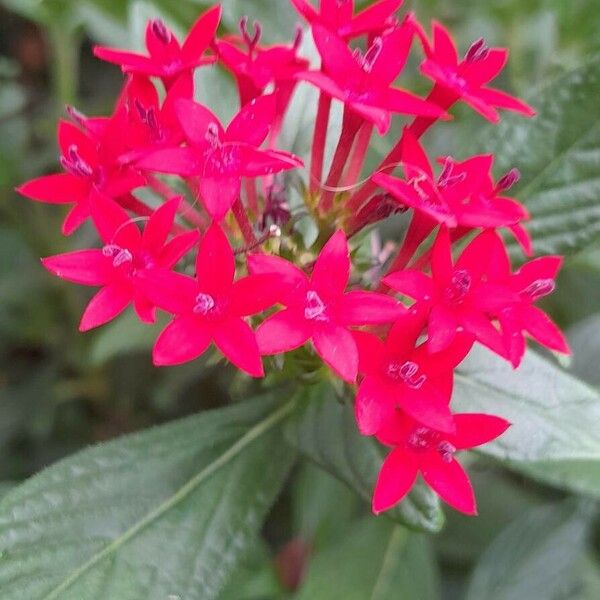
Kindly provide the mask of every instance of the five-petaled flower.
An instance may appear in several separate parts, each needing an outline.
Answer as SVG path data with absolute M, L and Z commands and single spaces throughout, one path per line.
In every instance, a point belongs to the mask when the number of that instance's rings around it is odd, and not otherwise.
M 454 456 L 457 451 L 466 450 L 488 443 L 503 434 L 511 424 L 499 417 L 483 414 L 454 414 L 455 431 L 451 432 L 443 432 L 426 426 L 397 410 L 377 436 L 382 443 L 393 448 L 384 461 L 376 485 L 372 504 L 373 510 L 376 514 L 389 509 L 402 500 L 410 490 L 420 473 L 428 485 L 446 502 L 459 511 L 471 515 L 476 514 L 476 504 L 472 486 L 466 473 Z
M 160 77 L 167 87 L 172 84 L 179 75 L 186 72 L 191 73 L 193 69 L 202 65 L 214 63 L 216 57 L 204 55 L 212 42 L 219 24 L 221 15 L 221 5 L 215 5 L 200 16 L 192 27 L 184 42 L 180 44 L 173 32 L 159 19 L 149 20 L 146 29 L 146 46 L 149 57 L 128 51 L 114 49 L 98 46 L 94 47 L 94 53 L 98 58 L 121 66 L 123 71 L 148 76 Z
M 89 302 L 81 320 L 80 330 L 85 331 L 99 326 L 113 319 L 132 303 L 140 319 L 146 322 L 155 322 L 154 305 L 140 287 L 141 273 L 158 268 L 170 269 L 197 243 L 198 235 L 196 231 L 178 234 L 168 241 L 180 199 L 174 198 L 157 209 L 147 223 L 142 234 L 124 210 L 109 198 L 94 191 L 91 203 L 91 213 L 99 234 L 104 243 L 102 249 L 81 250 L 42 259 L 44 266 L 56 276 L 78 284 L 103 287 Z
M 259 254 L 249 257 L 249 268 L 252 273 L 274 273 L 279 279 L 279 302 L 287 308 L 270 316 L 257 329 L 257 338 L 262 354 L 274 354 L 295 349 L 311 340 L 316 351 L 326 364 L 344 380 L 352 383 L 356 380 L 358 369 L 358 348 L 349 327 L 355 326 L 390 323 L 406 310 L 391 297 L 367 291 L 346 291 L 350 273 L 350 262 L 348 245 L 343 232 L 337 231 L 326 244 L 314 264 L 310 278 L 296 266 L 281 258 Z
M 435 118 L 445 118 L 445 112 L 436 105 L 428 102 L 410 92 L 391 86 L 405 65 L 413 39 L 413 29 L 406 20 L 403 24 L 375 39 L 364 53 L 359 50 L 352 51 L 344 41 L 335 34 L 319 25 L 313 27 L 313 36 L 323 63 L 323 70 L 300 72 L 297 77 L 314 85 L 330 96 L 343 102 L 347 108 L 375 125 L 383 136 L 390 128 L 392 113 L 419 115 Z
M 225 234 L 218 225 L 212 224 L 201 241 L 196 262 L 196 278 L 166 270 L 155 269 L 144 274 L 141 285 L 147 295 L 156 306 L 174 315 L 174 320 L 165 328 L 156 341 L 153 352 L 154 363 L 161 366 L 181 364 L 195 359 L 202 355 L 212 342 L 236 366 L 253 377 L 262 377 L 264 372 L 255 334 L 244 318 L 264 311 L 275 303 L 278 280 L 271 275 L 250 275 L 235 281 L 235 256 Z
M 422 42 L 426 57 L 421 66 L 421 72 L 435 82 L 436 86 L 429 97 L 446 109 L 460 99 L 490 121 L 497 123 L 500 119 L 498 108 L 517 112 L 529 117 L 534 116 L 536 112 L 521 100 L 487 85 L 499 75 L 506 64 L 508 57 L 508 50 L 499 48 L 489 48 L 482 38 L 471 45 L 463 60 L 459 59 L 457 48 L 448 31 L 438 22 L 433 22 L 433 39 L 431 43 L 422 28 L 415 20 L 410 20 Z
M 181 175 L 187 177 L 200 177 L 199 186 L 200 196 L 209 214 L 217 221 L 222 219 L 239 196 L 242 177 L 254 177 L 268 175 L 302 166 L 302 160 L 289 153 L 276 150 L 262 150 L 258 148 L 268 135 L 276 109 L 276 99 L 274 95 L 265 95 L 244 106 L 225 130 L 219 120 L 209 109 L 192 101 L 180 100 L 176 105 L 176 111 L 189 144 L 188 147 L 158 150 L 141 160 L 138 164 L 141 169 Z
M 464 333 L 458 334 L 453 344 L 442 352 L 431 353 L 425 344 L 416 344 L 426 322 L 427 313 L 414 308 L 405 315 L 397 319 L 384 342 L 374 335 L 366 332 L 355 332 L 354 336 L 359 350 L 359 370 L 363 377 L 356 395 L 355 412 L 359 430 L 365 435 L 377 434 L 393 416 L 396 410 L 401 409 L 423 424 L 444 432 L 453 432 L 455 427 L 449 405 L 452 393 L 454 368 L 465 358 L 473 343 L 472 336 Z

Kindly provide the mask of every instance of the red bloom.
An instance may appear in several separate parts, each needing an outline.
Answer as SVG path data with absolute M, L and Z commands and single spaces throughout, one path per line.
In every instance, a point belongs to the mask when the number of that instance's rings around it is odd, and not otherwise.
M 175 110 L 176 103 L 182 99 L 192 100 L 194 89 L 192 77 L 186 73 L 177 79 L 169 89 L 161 106 L 156 88 L 146 76 L 132 75 L 126 86 L 124 93 L 129 113 L 129 125 L 127 133 L 132 150 L 121 157 L 121 162 L 132 162 L 160 148 L 177 146 L 184 141 L 184 135 Z
M 146 28 L 146 46 L 149 56 L 144 56 L 129 51 L 119 50 L 98 46 L 94 47 L 94 53 L 98 58 L 114 64 L 120 65 L 123 71 L 142 75 L 160 77 L 167 86 L 171 84 L 177 76 L 185 72 L 189 72 L 198 66 L 214 62 L 215 57 L 207 57 L 203 54 L 209 47 L 213 40 L 220 21 L 221 13 L 221 5 L 216 5 L 201 15 L 194 24 L 182 45 L 162 21 L 158 19 L 149 21 Z
M 298 74 L 298 78 L 311 83 L 330 96 L 341 101 L 350 109 L 375 125 L 383 136 L 388 130 L 391 122 L 391 113 L 398 113 L 441 118 L 445 116 L 445 112 L 437 106 L 426 101 L 409 92 L 391 86 L 394 81 L 402 70 L 406 62 L 414 34 L 412 27 L 407 22 L 376 39 L 364 54 L 357 50 L 352 52 L 345 42 L 330 31 L 318 25 L 313 27 L 313 36 L 323 62 L 324 71 L 308 71 Z
M 272 94 L 259 98 L 243 107 L 225 130 L 216 116 L 207 108 L 191 101 L 181 100 L 175 105 L 177 114 L 190 147 L 160 150 L 143 159 L 138 166 L 144 169 L 186 176 L 200 176 L 199 191 L 208 212 L 216 220 L 221 220 L 239 196 L 242 177 L 254 177 L 267 175 L 301 166 L 303 161 L 293 155 L 282 151 L 258 149 L 268 134 L 275 113 L 276 99 Z
M 470 515 L 476 514 L 476 504 L 474 494 L 467 475 L 454 456 L 456 451 L 469 449 L 490 442 L 503 434 L 510 425 L 507 421 L 498 417 L 484 414 L 454 414 L 455 433 L 446 433 L 425 427 L 405 414 L 397 411 L 378 436 L 379 440 L 394 448 L 384 461 L 375 489 L 372 506 L 375 513 L 379 513 L 390 508 L 402 500 L 410 490 L 420 472 L 428 485 L 446 502 L 457 510 Z
M 503 356 L 505 352 L 501 334 L 492 323 L 493 317 L 488 316 L 512 305 L 519 296 L 510 289 L 494 281 L 491 266 L 504 251 L 504 244 L 497 234 L 491 231 L 483 232 L 469 244 L 454 265 L 452 261 L 452 247 L 447 228 L 442 227 L 433 246 L 432 259 L 432 277 L 416 270 L 406 270 L 390 274 L 382 281 L 389 287 L 417 300 L 420 307 L 425 307 L 429 312 L 427 345 L 430 352 L 439 352 L 449 347 L 455 339 L 457 332 L 463 330 L 472 334 L 477 340 Z
M 401 409 L 423 424 L 444 432 L 454 432 L 454 422 L 449 407 L 453 385 L 453 370 L 465 357 L 472 346 L 472 337 L 465 334 L 458 334 L 454 344 L 443 352 L 433 354 L 428 351 L 426 344 L 415 346 L 426 322 L 426 313 L 412 309 L 407 315 L 398 319 L 390 331 L 385 342 L 367 332 L 354 332 L 360 356 L 359 370 L 364 376 L 357 393 L 355 407 L 356 419 L 362 435 L 376 435 L 394 415 L 397 409 Z
M 402 161 L 406 179 L 402 180 L 383 173 L 378 173 L 373 176 L 373 182 L 385 189 L 401 204 L 412 208 L 433 220 L 451 227 L 484 228 L 511 227 L 529 216 L 526 210 L 515 200 L 499 196 L 505 183 L 494 185 L 490 174 L 493 164 L 493 155 L 481 155 L 472 157 L 462 162 L 456 162 L 450 158 L 444 158 L 439 161 L 443 166 L 441 173 L 436 177 L 425 151 L 415 136 L 407 128 L 403 135 Z
M 310 278 L 296 266 L 278 257 L 259 255 L 249 256 L 249 268 L 252 273 L 273 273 L 277 275 L 280 294 L 279 301 L 287 308 L 269 317 L 256 331 L 261 354 L 275 354 L 296 349 L 311 340 L 319 356 L 343 379 L 349 382 L 356 381 L 358 366 L 358 351 L 349 327 L 390 322 L 404 312 L 403 307 L 390 297 L 366 291 L 345 291 L 349 278 L 351 266 L 347 241 L 343 232 L 338 231 L 326 244 L 316 261 Z
M 508 257 L 505 252 L 501 260 L 497 260 L 497 269 L 506 275 L 505 284 L 518 296 L 518 301 L 497 312 L 497 316 L 502 328 L 509 359 L 515 368 L 519 366 L 526 349 L 525 332 L 541 345 L 555 351 L 566 354 L 570 353 L 568 343 L 557 325 L 540 309 L 534 305 L 536 301 L 553 292 L 556 286 L 555 279 L 564 259 L 557 256 L 549 256 L 536 259 L 527 263 L 512 275 L 507 275 L 511 271 Z
M 34 179 L 20 186 L 17 191 L 28 198 L 42 202 L 56 204 L 75 204 L 64 221 L 62 230 L 65 235 L 69 235 L 79 227 L 90 215 L 90 196 L 95 189 L 111 197 L 117 197 L 145 184 L 145 178 L 133 169 L 120 165 L 119 159 L 125 150 L 127 141 L 123 133 L 127 126 L 127 113 L 121 105 L 110 119 L 94 120 L 96 135 L 85 133 L 69 122 L 61 120 L 58 127 L 58 141 L 61 152 L 60 162 L 67 173 L 49 175 Z
M 157 306 L 174 315 L 175 319 L 163 330 L 155 344 L 153 354 L 154 363 L 159 366 L 181 364 L 195 359 L 204 353 L 212 342 L 237 367 L 254 377 L 260 377 L 264 375 L 260 354 L 254 333 L 244 318 L 262 311 L 273 305 L 278 282 L 274 277 L 267 275 L 250 275 L 235 282 L 235 257 L 227 238 L 218 225 L 212 224 L 201 241 L 196 263 L 196 278 L 164 270 L 154 270 L 143 275 L 142 286 L 150 299 Z
M 309 67 L 309 61 L 298 56 L 298 48 L 301 41 L 301 35 L 297 36 L 296 40 L 291 46 L 277 45 L 266 47 L 259 46 L 261 30 L 260 25 L 255 23 L 255 34 L 251 37 L 247 30 L 247 20 L 243 19 L 240 25 L 242 36 L 230 36 L 226 39 L 216 40 L 214 44 L 219 56 L 220 61 L 232 72 L 236 80 L 242 106 L 263 94 L 269 84 L 274 84 L 286 106 L 296 83 L 294 76 L 297 72 L 305 70 Z
M 500 108 L 518 112 L 530 117 L 535 115 L 535 111 L 522 101 L 499 90 L 487 86 L 487 84 L 497 77 L 505 66 L 508 58 L 508 50 L 499 48 L 488 48 L 483 39 L 476 41 L 470 48 L 463 60 L 459 60 L 458 51 L 448 31 L 438 22 L 433 22 L 433 43 L 430 42 L 419 24 L 413 19 L 413 25 L 422 42 L 427 57 L 421 66 L 421 72 L 437 84 L 431 96 L 444 108 L 448 108 L 460 98 L 490 121 L 497 123 L 501 117 L 496 109 Z
M 310 25 L 319 25 L 328 29 L 344 39 L 350 39 L 366 34 L 375 35 L 394 25 L 395 21 L 393 15 L 402 4 L 404 0 L 379 0 L 356 14 L 354 14 L 354 0 L 320 0 L 320 6 L 318 12 L 308 0 L 290 0 L 301 16 L 303 16 Z
M 139 285 L 139 278 L 142 272 L 157 268 L 170 269 L 191 249 L 199 237 L 195 231 L 177 235 L 167 242 L 167 238 L 172 228 L 176 212 L 180 199 L 174 198 L 156 210 L 148 222 L 142 234 L 124 210 L 109 198 L 93 192 L 91 204 L 92 216 L 101 237 L 105 244 L 103 248 L 77 251 L 50 257 L 43 259 L 44 266 L 53 274 L 63 279 L 84 285 L 103 287 L 92 299 L 85 310 L 79 329 L 84 332 L 114 319 L 132 302 L 140 319 L 147 322 L 154 322 L 154 307 Z

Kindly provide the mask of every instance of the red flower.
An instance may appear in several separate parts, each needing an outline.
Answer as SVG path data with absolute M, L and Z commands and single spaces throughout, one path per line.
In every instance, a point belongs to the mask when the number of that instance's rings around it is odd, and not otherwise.
M 272 94 L 259 98 L 243 107 L 225 130 L 216 116 L 207 108 L 191 101 L 181 100 L 175 105 L 177 114 L 190 147 L 160 150 L 143 159 L 138 166 L 144 169 L 186 176 L 200 176 L 199 191 L 208 212 L 216 220 L 221 220 L 239 196 L 242 177 L 257 177 L 295 168 L 302 165 L 302 161 L 293 155 L 282 151 L 258 149 L 268 134 L 275 113 L 276 99 Z
M 17 191 L 28 198 L 42 202 L 56 204 L 75 204 L 64 221 L 62 230 L 65 235 L 69 235 L 79 227 L 90 215 L 90 196 L 95 189 L 111 197 L 117 197 L 145 184 L 145 178 L 133 169 L 120 165 L 119 159 L 125 150 L 127 141 L 123 133 L 127 127 L 127 116 L 124 106 L 119 106 L 111 119 L 96 119 L 91 121 L 95 135 L 83 132 L 71 123 L 61 120 L 58 127 L 58 141 L 61 152 L 60 162 L 66 173 L 49 175 L 34 179 L 20 186 Z
M 416 21 L 412 20 L 413 25 L 422 42 L 427 57 L 421 66 L 421 72 L 437 84 L 431 95 L 440 106 L 447 108 L 460 99 L 492 122 L 497 123 L 500 119 L 498 108 L 514 111 L 530 117 L 535 115 L 535 111 L 522 101 L 510 95 L 486 85 L 498 76 L 506 64 L 508 57 L 508 50 L 499 48 L 488 48 L 483 39 L 476 41 L 470 48 L 463 60 L 459 60 L 457 49 L 448 31 L 438 22 L 433 22 L 433 44 L 429 41 L 422 28 Z
M 313 27 L 313 36 L 323 62 L 324 71 L 308 71 L 298 74 L 298 78 L 311 83 L 330 96 L 341 101 L 350 109 L 375 125 L 383 136 L 388 130 L 391 122 L 391 112 L 440 118 L 445 116 L 445 112 L 434 104 L 429 103 L 409 92 L 391 86 L 405 65 L 413 38 L 413 28 L 405 22 L 384 35 L 375 39 L 367 51 L 363 54 L 358 50 L 353 52 L 343 40 L 330 31 L 318 25 Z
M 470 515 L 476 515 L 476 502 L 469 478 L 454 456 L 455 452 L 476 447 L 494 440 L 505 432 L 510 425 L 507 421 L 496 416 L 481 414 L 454 414 L 455 433 L 445 433 L 424 426 L 408 416 L 397 411 L 378 436 L 383 443 L 394 448 L 383 463 L 374 492 L 372 507 L 376 514 L 389 509 L 404 498 L 420 473 L 428 485 L 446 502 L 457 510 Z
M 394 14 L 402 4 L 404 0 L 379 0 L 361 11 L 354 15 L 354 0 L 321 0 L 318 12 L 308 0 L 290 0 L 301 16 L 312 26 L 319 25 L 328 29 L 344 39 L 350 39 L 366 34 L 375 35 L 394 25 Z
M 184 141 L 184 135 L 175 110 L 176 103 L 182 99 L 192 100 L 194 89 L 192 77 L 186 73 L 177 79 L 169 89 L 161 106 L 156 88 L 146 76 L 132 75 L 126 86 L 124 93 L 128 108 L 129 118 L 129 126 L 127 132 L 129 139 L 129 146 L 134 149 L 121 157 L 121 163 L 132 162 L 139 159 L 160 148 L 177 146 Z
M 351 266 L 347 241 L 343 232 L 338 231 L 326 244 L 316 261 L 310 278 L 296 266 L 278 257 L 259 255 L 249 256 L 249 268 L 252 273 L 275 273 L 278 277 L 279 301 L 287 308 L 269 317 L 256 331 L 261 354 L 275 354 L 296 349 L 311 339 L 315 350 L 328 366 L 347 382 L 356 381 L 358 366 L 358 353 L 355 341 L 348 327 L 391 322 L 405 310 L 391 297 L 365 291 L 345 291 L 349 278 Z
M 240 24 L 242 36 L 230 36 L 226 39 L 216 40 L 214 44 L 219 56 L 220 61 L 232 72 L 236 80 L 242 106 L 263 94 L 269 84 L 274 83 L 276 91 L 280 92 L 278 99 L 285 100 L 286 107 L 296 83 L 294 76 L 297 72 L 305 70 L 309 67 L 309 61 L 298 56 L 298 48 L 301 41 L 301 34 L 297 35 L 295 42 L 291 46 L 281 45 L 276 45 L 268 47 L 260 47 L 259 43 L 261 32 L 260 26 L 256 22 L 254 35 L 250 36 L 247 30 L 247 19 L 243 19 Z
M 357 393 L 355 407 L 356 420 L 363 436 L 377 434 L 394 415 L 397 409 L 401 409 L 423 424 L 443 432 L 453 432 L 455 426 L 449 407 L 453 385 L 453 370 L 465 357 L 472 346 L 472 337 L 465 334 L 458 334 L 454 344 L 443 352 L 433 354 L 428 351 L 426 344 L 415 346 L 426 322 L 426 313 L 412 309 L 407 315 L 398 319 L 391 329 L 385 342 L 369 333 L 355 332 L 355 339 L 358 346 L 360 359 L 359 370 L 364 376 Z
M 505 252 L 501 259 L 497 261 L 497 269 L 506 275 L 505 284 L 518 296 L 518 301 L 497 312 L 497 316 L 502 328 L 509 360 L 516 369 L 519 365 L 526 350 L 525 333 L 546 348 L 565 354 L 570 354 L 568 343 L 557 325 L 540 309 L 533 304 L 543 297 L 553 292 L 556 286 L 556 278 L 563 261 L 562 257 L 550 256 L 539 258 L 527 263 L 516 272 L 510 276 L 510 265 L 508 257 Z
M 417 139 L 409 130 L 405 129 L 403 136 L 402 161 L 406 179 L 402 180 L 383 173 L 378 173 L 373 176 L 373 182 L 385 189 L 399 202 L 403 205 L 411 207 L 434 221 L 445 224 L 449 227 L 483 228 L 510 227 L 529 217 L 527 211 L 515 200 L 499 196 L 507 183 L 501 182 L 495 186 L 490 174 L 493 164 L 493 155 L 478 155 L 461 162 L 456 162 L 450 158 L 444 158 L 439 161 L 443 166 L 441 173 L 436 177 L 425 151 Z
M 146 28 L 146 46 L 149 56 L 140 55 L 129 51 L 119 50 L 98 46 L 94 47 L 94 56 L 111 63 L 120 65 L 123 71 L 148 76 L 160 77 L 167 86 L 171 84 L 177 76 L 185 72 L 189 72 L 198 66 L 214 62 L 214 57 L 207 57 L 203 54 L 209 47 L 213 40 L 220 21 L 221 13 L 221 5 L 216 5 L 201 15 L 194 24 L 181 46 L 179 42 L 170 29 L 159 19 L 149 21 Z
M 406 270 L 390 274 L 382 281 L 389 287 L 418 301 L 419 307 L 426 308 L 429 313 L 427 346 L 430 352 L 439 352 L 448 348 L 454 340 L 458 332 L 463 330 L 472 334 L 480 342 L 503 356 L 505 351 L 501 334 L 492 323 L 493 317 L 489 316 L 513 304 L 519 297 L 511 289 L 494 281 L 493 264 L 504 251 L 504 244 L 497 234 L 491 231 L 483 232 L 469 244 L 454 265 L 452 261 L 452 247 L 447 228 L 442 227 L 433 246 L 432 259 L 432 277 L 416 270 Z
M 237 367 L 254 377 L 260 377 L 264 375 L 260 354 L 254 333 L 244 318 L 262 311 L 273 305 L 278 282 L 274 277 L 267 275 L 251 275 L 235 281 L 235 257 L 227 238 L 218 225 L 212 224 L 201 241 L 196 263 L 196 278 L 164 270 L 154 270 L 143 275 L 142 286 L 150 299 L 157 306 L 174 315 L 175 319 L 163 330 L 155 344 L 153 352 L 154 363 L 159 366 L 181 364 L 195 359 L 204 353 L 212 342 Z
M 199 237 L 196 231 L 177 235 L 167 242 L 167 238 L 172 228 L 176 212 L 180 199 L 174 198 L 156 210 L 147 223 L 143 235 L 124 210 L 109 198 L 93 192 L 91 203 L 92 216 L 101 237 L 105 244 L 103 248 L 77 251 L 45 258 L 42 262 L 50 272 L 61 278 L 78 284 L 103 287 L 89 302 L 81 320 L 80 331 L 86 331 L 114 319 L 132 302 L 140 319 L 147 322 L 154 322 L 154 307 L 139 285 L 139 278 L 142 272 L 157 268 L 170 269 L 191 249 Z

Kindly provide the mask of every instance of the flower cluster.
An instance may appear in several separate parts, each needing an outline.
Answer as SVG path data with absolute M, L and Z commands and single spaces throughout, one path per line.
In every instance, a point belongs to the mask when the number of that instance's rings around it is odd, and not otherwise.
M 524 354 L 527 335 L 552 351 L 569 352 L 565 338 L 535 302 L 554 290 L 560 257 L 536 258 L 514 272 L 500 231 L 506 229 L 530 256 L 532 245 L 523 223 L 528 217 L 524 207 L 506 194 L 520 177 L 516 168 L 495 181 L 492 154 L 458 160 L 444 155 L 433 165 L 419 139 L 458 102 L 464 102 L 491 122 L 499 121 L 499 108 L 533 116 L 530 106 L 488 85 L 503 71 L 508 52 L 477 40 L 461 58 L 446 28 L 434 22 L 430 36 L 413 15 L 396 16 L 402 0 L 380 0 L 355 15 L 353 0 L 321 0 L 319 10 L 306 0 L 290 0 L 308 24 L 322 63 L 313 66 L 300 55 L 302 29 L 290 45 L 261 46 L 261 25 L 240 21 L 240 34 L 216 37 L 222 11 L 217 5 L 200 16 L 182 43 L 160 19 L 147 23 L 145 55 L 97 46 L 95 56 L 121 67 L 126 79 L 111 117 L 87 117 L 71 107 L 57 129 L 63 172 L 28 181 L 18 191 L 39 202 L 71 205 L 62 230 L 68 236 L 89 218 L 101 241 L 100 246 L 45 258 L 42 263 L 52 274 L 72 282 L 100 288 L 84 310 L 81 331 L 104 325 L 132 305 L 141 322 L 154 323 L 158 308 L 173 317 L 154 344 L 155 365 L 177 365 L 200 357 L 213 344 L 232 363 L 250 376 L 263 377 L 263 356 L 290 352 L 307 344 L 331 371 L 349 385 L 357 385 L 355 412 L 359 430 L 390 448 L 375 489 L 373 508 L 376 513 L 392 507 L 408 493 L 418 474 L 450 505 L 470 515 L 476 512 L 473 490 L 454 453 L 495 440 L 509 425 L 502 417 L 480 414 L 453 414 L 451 403 L 454 371 L 477 342 L 518 367 Z M 278 147 L 279 136 L 297 85 L 314 85 L 319 95 L 307 183 L 302 192 L 306 210 L 320 229 L 315 251 L 302 245 L 289 205 L 283 172 L 304 167 L 302 159 Z M 217 63 L 232 73 L 239 92 L 240 110 L 226 126 L 208 108 L 195 100 L 194 71 Z M 350 247 L 365 239 L 368 228 L 395 213 L 410 211 L 410 226 L 393 259 L 378 251 L 367 271 L 351 264 Z M 392 148 L 377 169 L 359 184 L 372 135 L 388 135 L 395 114 L 407 121 Z M 422 54 L 420 72 L 434 83 L 426 99 L 396 85 L 412 51 Z M 333 100 L 344 105 L 339 142 L 324 177 L 325 145 Z M 190 266 L 190 253 L 195 255 L 195 276 L 186 273 Z M 461 242 L 463 249 L 456 259 L 452 249 Z

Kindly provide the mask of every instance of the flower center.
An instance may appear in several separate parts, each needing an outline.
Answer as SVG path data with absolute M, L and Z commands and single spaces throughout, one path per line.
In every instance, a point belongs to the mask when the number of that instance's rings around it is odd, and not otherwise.
M 140 119 L 150 130 L 153 140 L 159 140 L 163 138 L 162 132 L 157 118 L 156 111 L 154 107 L 145 108 L 137 97 L 134 101 L 135 107 L 140 117 Z
M 468 271 L 461 269 L 455 271 L 451 279 L 450 284 L 445 290 L 445 298 L 449 303 L 458 304 L 464 301 L 472 286 L 472 278 Z
M 444 188 L 451 187 L 459 183 L 463 182 L 466 178 L 466 174 L 464 173 L 455 174 L 453 173 L 455 165 L 454 161 L 450 158 L 446 158 L 443 168 L 442 172 L 438 179 L 438 187 Z
M 472 63 L 485 59 L 490 54 L 490 49 L 487 45 L 485 39 L 481 38 L 472 44 L 466 54 L 465 59 L 467 62 Z
M 548 278 L 544 279 L 539 279 L 533 282 L 524 289 L 523 289 L 521 293 L 528 297 L 533 301 L 550 294 L 555 291 L 556 285 L 555 280 Z
M 409 448 L 414 451 L 419 452 L 435 449 L 440 455 L 445 463 L 451 463 L 454 455 L 457 449 L 453 444 L 443 439 L 440 433 L 425 427 L 417 427 L 410 434 L 407 441 Z
M 112 267 L 117 268 L 126 264 L 132 267 L 134 258 L 130 250 L 121 247 L 115 244 L 108 244 L 103 247 L 102 250 L 103 255 L 108 258 L 112 258 Z
M 310 289 L 306 294 L 306 298 L 304 311 L 304 315 L 307 320 L 312 320 L 325 322 L 330 319 L 326 313 L 326 306 L 316 291 Z
M 403 363 L 394 362 L 392 361 L 387 364 L 384 371 L 385 375 L 394 382 L 401 382 L 403 383 L 412 389 L 420 389 L 427 380 L 427 376 L 422 371 L 419 375 L 420 368 L 418 364 L 411 361 L 407 361 Z
M 371 73 L 372 70 L 383 48 L 383 40 L 378 36 L 364 54 L 363 54 L 358 47 L 354 52 L 354 57 L 360 65 L 365 73 Z
M 521 174 L 519 170 L 515 168 L 513 168 L 502 177 L 498 182 L 495 189 L 496 193 L 499 193 L 508 190 L 518 183 L 521 177 Z
M 216 301 L 211 295 L 204 293 L 200 293 L 196 296 L 195 301 L 196 303 L 193 309 L 193 313 L 201 315 L 206 315 L 215 309 L 216 305 Z
M 94 173 L 94 169 L 84 160 L 80 157 L 78 147 L 75 145 L 70 145 L 67 150 L 66 156 L 61 156 L 60 161 L 61 164 L 64 169 L 74 175 L 81 177 L 91 177 Z

